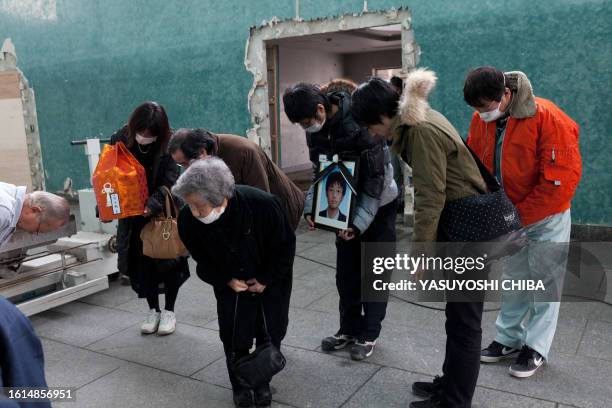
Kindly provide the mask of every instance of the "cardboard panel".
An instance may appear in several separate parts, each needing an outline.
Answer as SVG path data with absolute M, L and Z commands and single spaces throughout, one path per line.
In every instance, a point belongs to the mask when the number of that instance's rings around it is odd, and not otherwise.
M 14 184 L 28 186 L 28 190 L 32 188 L 32 183 L 30 171 L 30 167 L 23 114 L 23 108 L 21 99 L 0 99 L 0 181 L 6 182 Z
M 12 71 L 8 72 L 0 72 L 0 99 L 8 99 L 21 98 L 19 86 L 19 75 L 17 71 Z

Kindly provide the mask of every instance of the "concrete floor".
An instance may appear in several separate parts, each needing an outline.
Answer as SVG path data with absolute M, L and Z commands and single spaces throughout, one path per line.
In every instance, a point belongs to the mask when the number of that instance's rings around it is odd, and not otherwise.
M 140 335 L 139 327 L 147 309 L 146 301 L 137 299 L 131 288 L 112 283 L 108 290 L 32 317 L 32 322 L 44 345 L 49 386 L 77 387 L 76 403 L 57 403 L 55 407 L 233 407 L 221 343 L 218 336 L 214 295 L 210 287 L 199 280 L 194 272 L 181 290 L 176 307 L 178 323 L 176 334 L 164 337 Z M 332 233 L 320 231 L 306 233 L 300 229 L 288 333 L 283 343 L 288 366 L 273 381 L 275 407 L 405 407 L 413 398 L 409 388 L 413 381 L 430 379 L 441 371 L 445 341 L 443 312 L 424 308 L 392 298 L 375 354 L 365 362 L 353 362 L 345 351 L 330 355 L 320 351 L 320 339 L 337 331 L 338 317 L 334 270 L 335 252 Z M 482 366 L 474 403 L 474 407 L 544 407 L 612 407 L 612 307 L 599 303 L 563 303 L 557 333 L 548 364 L 533 377 L 525 380 L 514 379 L 507 374 L 508 362 Z M 483 319 L 484 342 L 488 343 L 494 336 L 495 312 L 486 312 Z

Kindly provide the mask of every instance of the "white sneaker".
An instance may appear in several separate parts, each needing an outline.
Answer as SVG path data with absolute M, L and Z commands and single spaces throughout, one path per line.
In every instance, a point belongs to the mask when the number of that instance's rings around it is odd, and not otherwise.
M 171 334 L 175 331 L 176 325 L 176 318 L 174 312 L 165 310 L 161 311 L 161 318 L 158 329 L 157 335 L 166 335 Z
M 155 310 L 156 309 L 151 309 L 144 322 L 141 327 L 141 332 L 144 334 L 151 334 L 157 332 L 160 321 L 160 313 Z

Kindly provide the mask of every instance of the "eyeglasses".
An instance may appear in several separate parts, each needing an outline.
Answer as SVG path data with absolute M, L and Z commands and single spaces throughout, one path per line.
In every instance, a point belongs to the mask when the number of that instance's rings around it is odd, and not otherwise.
M 179 163 L 176 164 L 183 169 L 186 169 L 198 159 L 192 159 L 187 162 Z

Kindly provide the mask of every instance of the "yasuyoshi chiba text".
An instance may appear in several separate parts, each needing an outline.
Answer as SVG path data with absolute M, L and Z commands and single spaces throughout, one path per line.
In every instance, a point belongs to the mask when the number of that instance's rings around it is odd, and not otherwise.
M 386 282 L 382 280 L 373 280 L 373 289 L 377 291 L 414 291 L 418 290 L 427 291 L 496 291 L 500 290 L 507 291 L 547 291 L 542 280 L 511 280 L 483 279 L 479 280 L 475 279 L 447 280 L 429 280 L 425 279 L 416 281 L 405 279 L 395 282 Z

